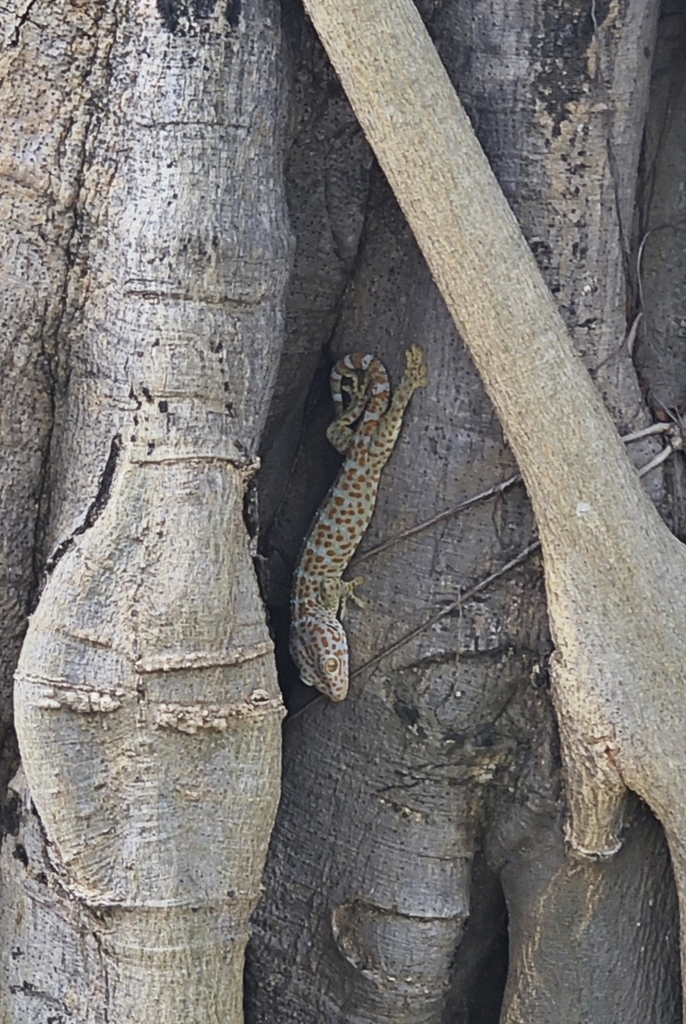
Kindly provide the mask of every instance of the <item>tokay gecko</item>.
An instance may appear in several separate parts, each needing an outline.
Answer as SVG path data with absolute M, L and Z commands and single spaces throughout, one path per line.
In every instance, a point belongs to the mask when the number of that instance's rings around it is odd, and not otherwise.
M 381 473 L 399 436 L 404 412 L 414 391 L 428 384 L 428 370 L 423 349 L 416 344 L 406 351 L 406 369 L 391 401 L 388 375 L 382 363 L 371 354 L 353 353 L 342 358 L 331 371 L 331 387 L 336 416 L 327 431 L 327 438 L 345 458 L 337 477 L 315 517 L 304 542 L 294 577 L 291 601 L 290 651 L 305 683 L 318 689 L 333 701 L 341 701 L 348 695 L 349 665 L 347 638 L 341 622 L 349 600 L 364 608 L 364 603 L 355 593 L 355 587 L 364 582 L 364 576 L 346 582 L 341 578 L 367 529 L 375 507 Z M 349 396 L 346 406 L 342 391 Z

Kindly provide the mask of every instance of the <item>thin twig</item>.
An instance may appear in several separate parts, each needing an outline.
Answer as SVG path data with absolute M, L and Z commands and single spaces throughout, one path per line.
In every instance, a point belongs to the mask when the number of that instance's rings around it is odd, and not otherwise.
M 292 712 L 288 712 L 287 716 L 284 720 L 284 725 L 286 725 L 302 715 L 306 710 L 316 703 L 321 703 L 324 699 L 324 695 L 320 692 L 316 692 L 316 696 L 311 700 L 310 700 L 296 711 Z
M 686 223 L 684 219 L 671 223 L 673 222 L 664 222 L 657 225 L 645 232 L 642 238 L 638 248 L 636 260 L 636 269 L 639 298 L 639 305 L 642 311 L 644 308 L 644 299 L 642 275 L 642 263 L 644 251 L 647 242 L 652 234 L 665 229 L 670 228 L 675 230 L 682 229 Z
M 422 624 L 415 628 L 353 671 L 350 676 L 351 679 L 371 668 L 441 620 L 456 610 L 499 578 L 526 560 L 532 553 L 540 548 L 540 539 L 531 544 L 500 569 L 491 574 Z M 408 536 L 451 515 L 477 501 L 497 493 L 522 478 L 515 476 L 488 490 L 424 524 L 367 552 L 366 558 L 389 546 L 402 536 Z M 640 478 L 664 462 L 677 449 L 670 444 L 645 466 L 637 471 Z M 621 439 L 627 443 L 652 434 L 665 432 L 664 429 L 655 429 L 658 425 L 639 431 L 626 435 Z M 663 428 L 669 425 L 659 425 Z
M 639 306 L 642 311 L 644 308 L 644 299 L 642 275 L 642 263 L 644 248 L 649 238 L 655 229 L 653 228 L 644 233 L 637 251 L 636 262 L 636 273 L 638 290 Z
M 662 464 L 676 450 L 672 445 L 668 445 L 646 465 L 641 468 L 638 472 L 639 477 L 642 477 L 655 468 Z
M 634 319 L 628 332 L 618 347 L 614 349 L 590 371 L 594 379 L 598 371 L 611 360 L 620 354 L 625 346 L 630 357 L 632 355 L 638 329 L 639 325 L 643 318 L 643 312 L 639 312 Z
M 639 325 L 642 321 L 644 315 L 641 310 L 635 317 L 629 332 L 625 340 L 627 351 L 630 358 L 632 358 Z
M 487 587 L 493 582 L 523 562 L 535 551 L 540 547 L 540 540 L 536 540 L 500 569 L 491 574 L 462 595 L 456 600 L 441 610 L 428 620 L 405 635 L 351 673 L 351 679 L 372 667 L 428 629 L 443 618 L 450 614 Z
M 672 424 L 663 422 L 659 422 L 651 425 L 628 434 L 621 437 L 622 441 L 627 444 L 651 435 L 666 433 L 675 430 Z
M 355 557 L 351 564 L 355 565 L 376 555 L 398 542 L 404 540 L 456 515 L 477 503 L 501 493 L 516 483 L 521 482 L 522 478 L 520 474 L 516 474 L 484 491 L 467 499 L 455 506 L 413 527 L 399 533 L 378 545 Z

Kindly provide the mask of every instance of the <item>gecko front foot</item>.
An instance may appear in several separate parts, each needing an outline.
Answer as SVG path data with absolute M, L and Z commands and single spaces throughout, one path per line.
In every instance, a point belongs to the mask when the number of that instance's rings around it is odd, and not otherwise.
M 413 345 L 405 352 L 406 366 L 403 376 L 403 383 L 410 386 L 413 390 L 417 388 L 428 386 L 429 381 L 428 376 L 428 367 L 424 350 L 420 345 Z

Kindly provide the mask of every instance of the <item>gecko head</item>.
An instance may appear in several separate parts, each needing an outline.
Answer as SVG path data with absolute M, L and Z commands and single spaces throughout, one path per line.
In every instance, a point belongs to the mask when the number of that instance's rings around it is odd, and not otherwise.
M 313 686 L 333 701 L 337 702 L 346 699 L 349 685 L 349 665 L 347 639 L 343 626 L 335 616 L 330 614 L 320 619 L 305 615 L 299 620 L 297 628 L 291 627 L 290 644 L 291 653 L 299 669 L 302 681 L 307 685 Z

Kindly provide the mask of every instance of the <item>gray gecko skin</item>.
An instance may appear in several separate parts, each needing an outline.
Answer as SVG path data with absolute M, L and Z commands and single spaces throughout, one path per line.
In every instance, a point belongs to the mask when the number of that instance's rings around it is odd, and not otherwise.
M 318 689 L 333 701 L 344 701 L 349 689 L 349 661 L 347 637 L 341 622 L 349 599 L 364 608 L 364 603 L 355 593 L 355 587 L 364 582 L 363 576 L 347 582 L 341 579 L 370 522 L 376 502 L 381 473 L 398 439 L 405 410 L 415 390 L 428 385 L 428 369 L 423 349 L 415 344 L 405 352 L 406 366 L 402 379 L 391 400 L 389 378 L 383 364 L 371 354 L 355 353 L 344 356 L 331 371 L 331 386 L 336 415 L 327 432 L 328 440 L 346 457 L 337 477 L 315 517 L 305 539 L 294 576 L 291 603 L 290 652 L 305 683 Z M 343 390 L 349 395 L 348 406 L 344 405 Z

